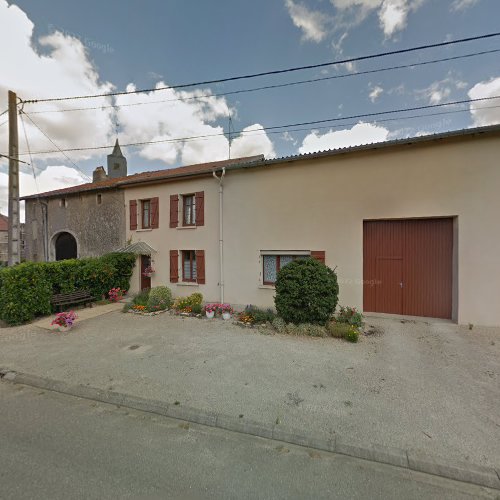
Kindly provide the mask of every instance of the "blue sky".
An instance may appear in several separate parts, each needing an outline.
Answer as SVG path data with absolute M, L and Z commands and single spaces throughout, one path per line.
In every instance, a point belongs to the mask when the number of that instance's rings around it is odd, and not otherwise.
M 23 99 L 93 93 L 185 83 L 336 60 L 499 31 L 500 3 L 496 0 L 271 0 L 205 2 L 182 0 L 136 2 L 111 0 L 64 1 L 0 0 L 0 42 L 11 47 L 11 53 L 0 52 L 0 113 L 6 106 L 6 89 L 14 89 Z M 232 156 L 253 155 L 280 156 L 500 122 L 499 108 L 470 111 L 468 106 L 445 109 L 466 110 L 455 114 L 384 122 L 346 120 L 331 127 L 263 134 L 260 128 L 488 96 L 500 94 L 500 52 L 424 66 L 356 76 L 359 72 L 500 48 L 500 37 L 487 40 L 329 68 L 188 89 L 183 93 L 171 90 L 116 98 L 26 105 L 25 112 L 61 148 L 102 146 L 114 142 L 117 127 L 121 143 L 218 134 L 227 131 L 230 112 L 234 130 L 247 130 L 232 143 Z M 228 153 L 227 139 L 220 134 L 210 139 L 125 148 L 130 173 L 226 158 Z M 34 156 L 40 191 L 84 181 L 96 166 L 105 163 L 106 150 L 58 153 Z M 203 95 L 345 74 L 349 77 L 271 90 L 200 99 L 192 99 Z M 26 117 L 25 127 L 32 152 L 54 148 Z M 138 105 L 71 112 L 59 112 L 68 108 L 142 103 Z M 24 194 L 37 189 L 27 170 L 23 171 Z M 6 149 L 6 126 L 1 126 L 5 115 L 0 118 L 0 150 Z M 5 165 L 0 164 L 0 197 L 5 191 Z M 25 138 L 21 132 L 21 151 L 26 151 Z

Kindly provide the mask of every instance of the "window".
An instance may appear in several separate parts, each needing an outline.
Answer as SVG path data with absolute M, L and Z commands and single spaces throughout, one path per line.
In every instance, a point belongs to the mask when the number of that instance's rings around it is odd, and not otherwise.
M 67 202 L 66 198 L 61 198 L 59 202 L 59 206 L 62 208 L 66 208 L 67 206 Z
M 194 250 L 183 250 L 182 253 L 182 274 L 184 282 L 196 282 L 197 278 L 197 269 L 196 254 Z
M 192 226 L 196 224 L 196 213 L 195 194 L 190 194 L 188 195 L 183 195 L 183 226 Z
M 96 197 L 96 201 L 98 205 L 102 204 L 102 196 L 101 194 L 97 194 Z
M 142 200 L 141 202 L 142 218 L 141 217 L 142 223 L 142 228 L 150 228 L 151 226 L 151 201 L 149 200 Z
M 262 255 L 263 267 L 263 285 L 275 285 L 277 276 L 279 270 L 286 265 L 296 259 L 301 259 L 309 257 L 309 255 L 296 255 L 290 254 L 286 255 Z

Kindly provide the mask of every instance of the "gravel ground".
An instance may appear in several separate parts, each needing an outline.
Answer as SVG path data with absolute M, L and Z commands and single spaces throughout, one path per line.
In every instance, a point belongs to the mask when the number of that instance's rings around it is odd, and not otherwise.
M 356 443 L 375 443 L 402 448 L 418 449 L 441 457 L 492 466 L 500 465 L 500 329 L 475 327 L 471 330 L 449 323 L 368 317 L 367 324 L 381 330 L 383 334 L 364 336 L 357 345 L 334 339 L 302 338 L 283 335 L 265 335 L 255 329 L 247 329 L 219 320 L 174 317 L 167 314 L 151 317 L 112 312 L 80 323 L 69 334 L 57 335 L 32 325 L 0 329 L 0 367 L 91 386 L 242 417 L 269 424 L 279 423 L 286 428 L 327 435 L 336 433 Z

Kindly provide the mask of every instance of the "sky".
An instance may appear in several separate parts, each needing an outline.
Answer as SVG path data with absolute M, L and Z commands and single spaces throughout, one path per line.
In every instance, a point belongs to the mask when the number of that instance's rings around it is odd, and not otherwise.
M 130 173 L 257 154 L 270 158 L 500 123 L 500 99 L 438 108 L 368 117 L 348 118 L 353 116 L 500 95 L 500 37 L 290 73 L 175 89 L 171 86 L 341 60 L 485 34 L 499 31 L 500 3 L 496 0 L 218 0 L 210 2 L 190 0 L 150 0 L 143 2 L 124 0 L 46 0 L 0 0 L 0 114 L 7 108 L 7 90 L 14 90 L 22 100 L 95 94 L 168 87 L 164 90 L 109 97 L 25 104 L 19 126 L 20 149 L 22 159 L 32 165 L 21 165 L 20 186 L 22 196 L 90 181 L 94 168 L 105 163 L 117 136 L 121 144 L 157 141 L 153 144 L 123 147 Z M 0 212 L 7 212 L 7 163 L 0 158 Z M 8 153 L 6 114 L 0 116 L 0 153 Z M 319 120 L 336 120 L 315 125 L 292 125 Z M 62 153 L 57 149 L 104 148 Z M 430 63 L 445 58 L 457 59 Z

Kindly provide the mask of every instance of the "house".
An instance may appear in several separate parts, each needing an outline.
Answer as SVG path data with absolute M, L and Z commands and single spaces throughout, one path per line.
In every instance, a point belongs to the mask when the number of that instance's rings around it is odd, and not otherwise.
M 253 304 L 265 307 L 273 307 L 274 284 L 278 270 L 293 259 L 309 256 L 323 261 L 337 272 L 340 288 L 340 303 L 371 312 L 451 319 L 462 324 L 500 325 L 500 265 L 500 229 L 497 222 L 500 211 L 500 169 L 498 163 L 500 148 L 500 126 L 491 126 L 269 160 L 260 157 L 214 162 L 117 178 L 114 187 L 124 195 L 127 249 L 140 253 L 131 283 L 131 291 L 167 283 L 178 297 L 199 290 L 208 301 L 224 300 L 235 305 Z M 151 278 L 143 276 L 142 272 L 150 263 L 155 270 Z
M 0 265 L 8 265 L 8 217 L 0 213 Z M 24 224 L 20 224 L 20 228 L 21 248 L 20 246 L 21 254 L 21 260 L 24 260 L 25 256 L 25 233 Z
M 49 261 L 74 258 L 99 256 L 117 249 L 125 244 L 125 218 L 124 193 L 116 187 L 117 180 L 127 176 L 127 159 L 123 156 L 117 139 L 113 152 L 107 158 L 108 175 L 102 166 L 96 168 L 93 174 L 93 182 L 73 187 L 60 189 L 21 198 L 25 203 L 26 223 L 30 228 L 26 237 L 26 259 L 33 261 Z

